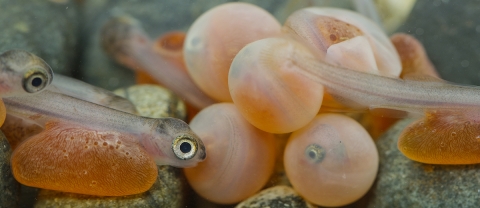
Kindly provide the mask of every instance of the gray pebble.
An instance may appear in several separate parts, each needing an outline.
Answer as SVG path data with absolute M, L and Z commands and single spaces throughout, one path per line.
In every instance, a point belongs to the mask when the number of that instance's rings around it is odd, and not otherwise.
M 173 117 L 185 120 L 186 116 L 185 104 L 179 100 L 179 98 L 173 94 L 170 90 L 164 88 L 157 85 L 143 84 L 145 85 L 135 85 L 130 87 L 117 89 L 114 93 L 122 97 L 129 99 L 136 107 L 139 114 L 145 116 L 154 118 L 167 117 Z
M 276 186 L 271 188 L 266 189 L 251 197 L 237 205 L 236 208 L 263 208 L 267 207 L 276 208 L 310 208 L 317 207 L 307 202 L 300 196 L 289 186 Z
M 20 193 L 19 184 L 14 178 L 12 174 L 10 161 L 12 150 L 4 134 L 0 130 L 0 207 L 17 207 L 19 202 L 19 195 Z

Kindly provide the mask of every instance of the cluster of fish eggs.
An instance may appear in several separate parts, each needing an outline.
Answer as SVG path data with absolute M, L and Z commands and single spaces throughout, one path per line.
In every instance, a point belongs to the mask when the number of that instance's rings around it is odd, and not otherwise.
M 301 70 L 289 61 L 275 60 L 275 56 L 256 49 L 260 46 L 271 44 L 280 44 L 291 41 L 300 42 L 314 54 L 328 63 L 373 73 L 399 76 L 401 68 L 395 49 L 385 34 L 370 21 L 356 13 L 339 9 L 319 8 L 309 8 L 298 11 L 290 16 L 282 27 L 274 17 L 262 9 L 246 3 L 229 3 L 211 9 L 198 18 L 190 28 L 186 36 L 183 51 L 186 67 L 193 80 L 204 93 L 219 102 L 204 109 L 191 121 L 190 126 L 203 139 L 210 156 L 195 168 L 185 169 L 186 176 L 195 191 L 208 200 L 224 204 L 236 203 L 255 193 L 265 185 L 273 171 L 275 158 L 275 143 L 274 134 L 291 133 L 284 154 L 285 171 L 294 189 L 308 201 L 324 206 L 340 206 L 354 202 L 366 193 L 373 182 L 378 168 L 378 154 L 372 139 L 363 127 L 354 120 L 344 115 L 330 113 L 318 114 L 324 98 L 324 87 L 298 72 Z

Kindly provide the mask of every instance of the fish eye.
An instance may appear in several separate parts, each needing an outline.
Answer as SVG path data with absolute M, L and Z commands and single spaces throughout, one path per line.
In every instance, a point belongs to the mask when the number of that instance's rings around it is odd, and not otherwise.
M 187 160 L 193 158 L 197 152 L 198 145 L 195 139 L 187 135 L 180 135 L 175 138 L 172 144 L 172 148 L 176 157 L 182 160 Z
M 35 69 L 28 72 L 27 72 L 22 80 L 22 84 L 25 91 L 29 93 L 34 93 L 42 90 L 46 87 L 48 82 L 48 78 L 46 74 L 37 69 Z
M 308 161 L 310 161 L 314 163 L 320 163 L 325 157 L 326 152 L 324 148 L 321 146 L 317 144 L 309 144 L 305 149 L 305 156 L 307 157 Z

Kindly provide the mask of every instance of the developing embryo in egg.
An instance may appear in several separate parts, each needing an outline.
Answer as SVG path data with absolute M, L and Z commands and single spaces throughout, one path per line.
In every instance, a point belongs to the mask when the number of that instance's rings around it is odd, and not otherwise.
M 299 130 L 294 132 L 290 137 L 285 150 L 284 159 L 285 170 L 289 179 L 295 190 L 307 200 L 316 204 L 323 206 L 341 206 L 352 203 L 364 195 L 369 189 L 373 183 L 377 172 L 379 159 L 375 144 L 364 128 L 354 120 L 346 116 L 338 114 L 321 114 L 316 117 L 306 126 Z

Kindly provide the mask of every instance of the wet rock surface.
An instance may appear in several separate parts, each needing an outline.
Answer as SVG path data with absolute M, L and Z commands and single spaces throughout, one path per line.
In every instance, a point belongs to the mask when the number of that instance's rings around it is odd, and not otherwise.
M 4 134 L 0 130 L 0 207 L 14 207 L 18 206 L 19 200 L 19 192 L 20 194 L 19 184 L 14 178 L 12 174 L 11 168 L 10 159 L 12 152 L 12 150 Z
M 168 166 L 158 166 L 158 175 L 157 180 L 147 192 L 135 195 L 118 197 L 100 197 L 60 192 L 48 190 L 40 190 L 34 207 L 64 207 L 68 206 L 75 207 L 166 207 L 183 207 L 186 199 L 187 189 L 188 186 L 181 169 Z M 183 103 L 175 96 L 170 91 L 160 87 L 151 85 L 140 85 L 118 90 L 117 94 L 128 98 L 135 104 L 141 116 L 150 117 L 174 117 L 183 116 L 179 119 L 185 118 L 185 108 Z
M 77 42 L 79 25 L 78 10 L 77 5 L 71 2 L 61 3 L 56 3 L 52 1 L 40 0 L 0 0 L 0 26 L 1 30 L 0 35 L 0 53 L 13 49 L 19 49 L 26 50 L 35 54 L 43 59 L 52 67 L 53 71 L 59 73 L 67 75 L 71 75 L 71 71 L 76 64 L 75 61 L 77 49 Z
M 406 22 L 397 31 L 408 33 L 416 37 L 425 47 L 428 55 L 443 79 L 453 82 L 476 85 L 480 85 L 480 72 L 477 70 L 480 65 L 480 60 L 478 54 L 480 54 L 480 19 L 477 17 L 480 12 L 480 1 L 457 1 L 432 0 L 428 1 L 417 1 Z
M 398 150 L 397 145 L 398 138 L 400 134 L 407 125 L 414 121 L 413 119 L 407 119 L 399 122 L 377 141 L 377 147 L 379 152 L 380 160 L 379 170 L 376 181 L 373 186 L 368 195 L 368 203 L 363 207 L 461 207 L 480 207 L 480 165 L 433 165 L 418 163 L 407 158 Z

